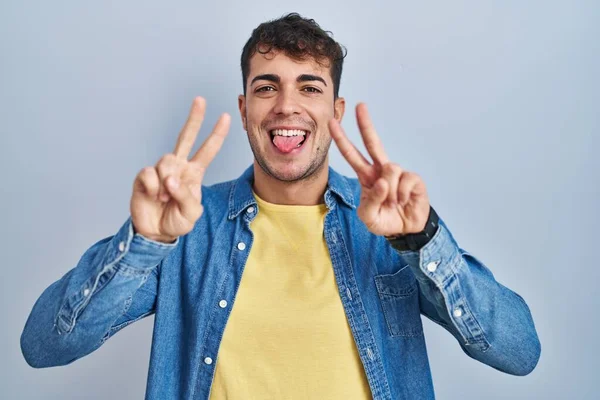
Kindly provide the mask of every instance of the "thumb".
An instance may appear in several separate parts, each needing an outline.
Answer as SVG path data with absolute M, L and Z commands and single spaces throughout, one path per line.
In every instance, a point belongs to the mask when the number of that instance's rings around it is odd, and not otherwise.
M 198 217 L 198 215 L 201 211 L 201 206 L 199 201 L 192 193 L 190 189 L 187 185 L 183 184 L 173 176 L 171 176 L 166 179 L 166 186 L 169 193 L 175 200 L 178 204 L 182 215 L 189 221 L 195 222 Z
M 370 228 L 377 220 L 381 206 L 387 197 L 389 190 L 389 184 L 385 179 L 379 178 L 371 188 L 361 203 L 363 222 Z

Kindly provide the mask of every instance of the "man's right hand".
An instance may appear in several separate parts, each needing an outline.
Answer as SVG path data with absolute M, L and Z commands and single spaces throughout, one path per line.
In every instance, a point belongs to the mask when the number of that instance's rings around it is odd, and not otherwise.
M 205 115 L 205 100 L 198 96 L 194 101 L 187 121 L 179 135 L 174 152 L 165 154 L 155 166 L 143 168 L 135 178 L 130 205 L 130 209 L 134 231 L 149 239 L 167 243 L 175 241 L 179 237 L 191 231 L 203 212 L 201 201 L 201 185 L 206 169 L 220 149 L 229 130 L 231 117 L 227 114 L 221 115 L 212 132 L 190 160 L 188 158 Z

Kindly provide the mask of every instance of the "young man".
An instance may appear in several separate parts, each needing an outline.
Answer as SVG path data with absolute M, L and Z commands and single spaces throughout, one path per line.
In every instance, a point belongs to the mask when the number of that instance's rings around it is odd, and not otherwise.
M 420 177 L 389 160 L 363 104 L 355 108 L 358 124 L 371 162 L 350 143 L 340 126 L 346 103 L 338 95 L 344 55 L 341 47 L 312 20 L 291 14 L 255 28 L 241 55 L 244 94 L 239 96 L 239 111 L 256 161 L 237 180 L 206 187 L 201 185 L 206 169 L 219 150 L 228 131 L 230 117 L 224 114 L 199 150 L 188 160 L 204 115 L 205 101 L 197 97 L 173 152 L 164 156 L 155 166 L 144 168 L 135 179 L 131 204 L 131 215 L 117 233 L 94 244 L 84 253 L 77 266 L 45 290 L 33 308 L 20 341 L 26 361 L 37 368 L 68 364 L 94 351 L 121 328 L 154 313 L 155 321 L 146 396 L 150 399 L 434 399 L 434 395 L 420 314 L 427 316 L 453 335 L 467 355 L 508 374 L 525 375 L 532 371 L 540 356 L 540 345 L 528 306 L 520 296 L 498 283 L 482 262 L 460 247 L 430 204 L 425 185 Z M 342 177 L 328 166 L 328 152 L 332 138 L 359 178 Z

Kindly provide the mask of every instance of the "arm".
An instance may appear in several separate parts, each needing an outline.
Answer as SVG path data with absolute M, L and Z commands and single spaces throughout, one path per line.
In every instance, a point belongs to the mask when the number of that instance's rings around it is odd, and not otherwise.
M 420 291 L 420 308 L 422 313 L 444 327 L 456 337 L 464 351 L 470 356 L 499 370 L 516 375 L 524 375 L 532 371 L 539 359 L 540 345 L 529 309 L 522 298 L 496 281 L 490 271 L 476 258 L 458 246 L 445 224 L 440 219 L 438 228 L 431 240 L 417 251 L 399 251 L 416 276 Z M 428 227 L 427 223 L 431 208 L 425 184 L 418 174 L 405 170 L 397 164 L 390 162 L 368 114 L 366 105 L 360 104 L 356 107 L 357 123 L 366 148 L 372 159 L 372 163 L 348 140 L 338 121 L 333 118 L 329 123 L 330 132 L 342 154 L 356 172 L 361 186 L 361 201 L 356 211 L 370 232 L 388 237 L 393 243 L 393 236 L 418 235 Z M 407 241 L 411 246 L 421 241 Z
M 162 261 L 178 244 L 180 237 L 190 232 L 203 212 L 201 193 L 202 180 L 207 168 L 220 149 L 229 129 L 230 115 L 222 114 L 211 133 L 189 161 L 188 158 L 203 120 L 205 111 L 205 100 L 198 96 L 193 102 L 188 119 L 178 137 L 174 152 L 165 154 L 154 167 L 143 168 L 135 179 L 130 204 L 131 216 L 116 234 L 97 242 L 84 253 L 77 266 L 45 290 L 35 304 L 21 336 L 21 350 L 28 364 L 38 368 L 68 364 L 90 353 L 99 347 L 111 336 L 125 326 L 154 312 L 159 268 Z
M 66 365 L 96 350 L 110 337 L 125 326 L 154 312 L 157 281 L 157 269 L 162 260 L 179 242 L 179 238 L 173 243 L 162 243 L 149 240 L 134 232 L 130 217 L 116 235 L 102 239 L 90 247 L 83 255 L 76 266 L 44 291 L 35 304 L 28 318 L 21 336 L 20 345 L 25 359 L 30 366 L 38 368 Z
M 417 279 L 419 285 L 421 313 L 448 330 L 457 340 L 465 353 L 471 357 L 501 371 L 515 375 L 526 375 L 534 369 L 540 357 L 541 347 L 530 311 L 522 297 L 496 281 L 492 273 L 483 263 L 468 252 L 460 248 L 444 222 L 440 218 L 437 230 L 431 239 L 417 251 L 401 249 L 397 250 L 401 257 L 409 264 Z

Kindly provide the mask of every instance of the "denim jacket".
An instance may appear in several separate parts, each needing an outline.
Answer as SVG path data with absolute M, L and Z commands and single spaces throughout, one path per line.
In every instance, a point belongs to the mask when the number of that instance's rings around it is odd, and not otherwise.
M 251 165 L 238 179 L 201 188 L 204 213 L 189 233 L 168 244 L 150 240 L 135 232 L 129 217 L 116 234 L 94 243 L 82 256 L 77 265 L 45 290 L 34 305 L 21 336 L 21 348 L 27 363 L 36 368 L 66 365 L 94 351 L 119 330 L 144 317 L 155 313 L 154 327 L 146 394 L 146 399 L 208 399 L 222 337 L 253 241 L 251 222 L 260 211 L 252 193 L 253 169 Z M 418 251 L 396 251 L 384 237 L 370 233 L 357 215 L 356 208 L 361 195 L 358 180 L 342 176 L 329 167 L 328 185 L 324 194 L 327 211 L 323 232 L 330 254 L 339 295 L 374 399 L 434 399 L 434 393 L 421 319 L 422 314 L 452 334 L 467 355 L 498 370 L 515 375 L 527 375 L 537 364 L 541 349 L 530 311 L 522 297 L 496 281 L 488 268 L 470 253 L 460 248 L 441 217 L 434 237 Z

